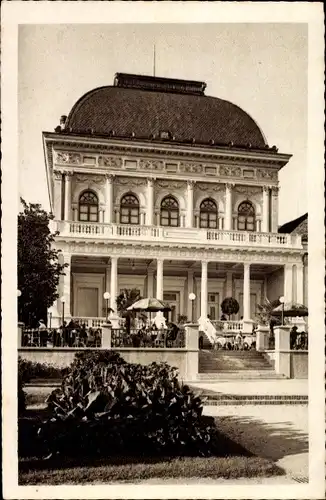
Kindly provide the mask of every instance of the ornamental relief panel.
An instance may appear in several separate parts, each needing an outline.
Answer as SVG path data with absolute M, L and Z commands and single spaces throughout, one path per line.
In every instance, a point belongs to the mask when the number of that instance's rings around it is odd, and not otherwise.
M 220 165 L 219 170 L 219 172 L 220 176 L 233 177 L 241 177 L 242 173 L 242 171 L 240 167 L 229 165 Z
M 170 180 L 157 180 L 155 184 L 156 184 L 156 186 L 161 188 L 175 190 L 175 189 L 180 190 L 185 190 L 186 188 L 186 182 Z
M 119 169 L 121 168 L 123 163 L 121 157 L 115 156 L 102 155 L 98 157 L 98 164 L 99 166 L 103 166 L 114 169 Z
M 278 178 L 278 172 L 273 170 L 259 168 L 258 170 L 257 168 L 257 177 L 258 179 L 277 180 Z
M 147 183 L 146 179 L 138 178 L 132 177 L 134 178 L 124 177 L 116 177 L 114 181 L 114 183 L 118 186 L 122 186 L 126 187 L 131 186 L 129 187 L 141 186 L 145 186 Z
M 77 153 L 58 151 L 59 152 L 55 152 L 55 161 L 56 163 L 65 164 L 72 164 L 76 165 L 77 164 L 81 164 L 81 154 Z
M 211 191 L 218 192 L 226 190 L 224 184 L 216 183 L 207 183 L 200 182 L 196 183 L 196 190 L 207 192 L 205 191 Z
M 205 166 L 211 166 L 208 164 L 209 165 L 204 165 L 199 163 L 185 162 L 180 162 L 179 169 L 180 172 L 183 173 L 194 173 L 199 174 L 204 173 Z
M 160 160 L 142 159 L 140 159 L 139 162 L 139 169 L 149 171 L 147 170 L 154 171 L 163 171 L 164 169 L 164 162 Z

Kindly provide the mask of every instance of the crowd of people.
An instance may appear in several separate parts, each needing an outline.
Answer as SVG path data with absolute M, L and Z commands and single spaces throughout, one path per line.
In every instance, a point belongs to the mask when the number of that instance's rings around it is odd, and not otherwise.
M 24 330 L 22 340 L 22 346 L 33 347 L 33 346 L 44 347 L 101 347 L 101 329 L 87 328 L 85 324 L 72 319 L 69 323 L 65 322 L 58 328 L 48 328 L 42 320 L 40 321 L 37 329 L 28 329 Z
M 152 324 L 144 323 L 137 329 L 131 330 L 129 335 L 126 331 L 121 330 L 113 334 L 112 343 L 113 347 L 125 346 L 140 347 L 153 347 L 158 346 L 167 347 L 178 344 L 178 335 L 181 343 L 182 340 L 180 336 L 180 329 L 175 323 L 167 323 L 165 328 L 159 329 L 154 322 Z

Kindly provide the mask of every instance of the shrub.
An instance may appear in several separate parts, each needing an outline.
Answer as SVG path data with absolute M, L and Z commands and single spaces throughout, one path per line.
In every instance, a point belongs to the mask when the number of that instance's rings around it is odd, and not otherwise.
M 226 297 L 222 302 L 221 307 L 222 313 L 228 315 L 230 320 L 230 315 L 237 314 L 239 310 L 239 304 L 237 300 L 232 297 Z
M 178 381 L 176 369 L 164 363 L 155 363 L 145 366 L 127 363 L 116 353 L 99 351 L 90 353 L 79 353 L 70 368 L 69 374 L 64 378 L 61 388 L 52 392 L 47 401 L 52 417 L 41 426 L 39 436 L 47 448 L 44 452 L 60 453 L 66 456 L 88 456 L 99 455 L 104 456 L 120 454 L 133 455 L 211 455 L 214 447 L 214 429 L 212 421 L 202 419 L 202 404 L 200 398 L 195 396 L 189 388 Z
M 18 363 L 19 371 L 23 377 L 24 383 L 28 382 L 34 378 L 39 378 L 54 379 L 61 378 L 68 373 L 69 369 L 68 368 L 61 368 L 45 363 L 34 362 L 23 359 L 19 357 Z

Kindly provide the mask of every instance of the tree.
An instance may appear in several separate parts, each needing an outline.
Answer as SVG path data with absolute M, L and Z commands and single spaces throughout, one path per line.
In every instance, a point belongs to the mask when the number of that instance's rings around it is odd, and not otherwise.
M 21 292 L 19 299 L 19 319 L 31 327 L 36 326 L 40 318 L 47 322 L 47 309 L 52 306 L 54 302 L 59 296 L 57 290 L 60 276 L 63 272 L 67 264 L 59 264 L 59 250 L 54 250 L 53 245 L 55 238 L 59 233 L 52 233 L 49 226 L 50 221 L 55 217 L 42 209 L 40 204 L 27 204 L 22 198 L 23 211 L 18 214 L 18 288 Z
M 138 289 L 132 288 L 134 289 L 123 289 L 120 294 L 116 297 L 117 310 L 120 314 L 126 321 L 126 329 L 129 334 L 130 332 L 131 321 L 135 316 L 135 312 L 126 310 L 135 302 L 141 299 L 140 293 Z
M 221 307 L 223 314 L 225 314 L 229 316 L 229 320 L 230 320 L 230 316 L 234 314 L 237 314 L 239 310 L 239 304 L 237 300 L 232 297 L 226 297 L 223 301 L 221 305 Z
M 263 303 L 258 305 L 257 304 L 258 313 L 256 314 L 258 321 L 260 324 L 269 326 L 272 331 L 273 327 L 274 326 L 281 323 L 280 319 L 274 316 L 272 316 L 272 313 L 273 309 L 280 305 L 280 303 L 279 299 L 278 299 L 271 301 L 266 297 Z

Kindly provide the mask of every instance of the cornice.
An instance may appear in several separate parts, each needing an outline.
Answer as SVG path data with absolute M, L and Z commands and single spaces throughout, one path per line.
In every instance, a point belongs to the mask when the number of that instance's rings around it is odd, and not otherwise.
M 49 142 L 56 147 L 70 148 L 73 150 L 79 149 L 86 152 L 91 151 L 104 152 L 114 152 L 126 154 L 157 155 L 161 157 L 171 158 L 172 157 L 178 158 L 182 157 L 187 158 L 213 160 L 219 159 L 219 161 L 228 162 L 232 162 L 236 161 L 244 164 L 253 165 L 260 165 L 278 169 L 285 165 L 292 155 L 277 153 L 254 151 L 236 150 L 214 147 L 215 148 L 205 147 L 184 146 L 170 143 L 166 144 L 161 144 L 147 143 L 135 140 L 100 139 L 92 137 L 84 137 L 43 132 L 43 136 L 46 142 Z

